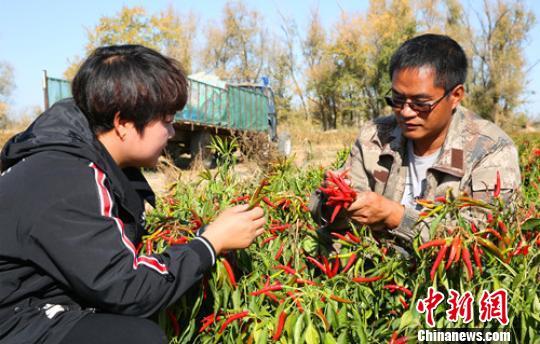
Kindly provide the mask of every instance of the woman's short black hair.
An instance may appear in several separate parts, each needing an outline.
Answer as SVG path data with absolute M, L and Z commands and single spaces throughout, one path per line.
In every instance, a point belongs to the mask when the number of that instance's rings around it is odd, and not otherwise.
M 175 60 L 164 56 L 152 49 L 139 45 L 112 45 L 98 48 L 84 61 L 73 80 L 72 85 L 72 93 L 77 105 L 86 116 L 94 133 L 99 134 L 111 130 L 114 126 L 113 122 L 115 114 L 119 112 L 120 118 L 133 122 L 137 130 L 141 133 L 149 122 L 175 113 L 185 106 L 187 99 L 187 79 L 179 63 Z
M 411 68 L 418 68 L 426 66 L 432 67 L 436 74 L 435 81 L 435 86 L 443 88 L 447 92 L 456 86 L 465 83 L 467 72 L 467 57 L 461 46 L 454 40 L 446 35 L 432 34 L 425 34 L 410 39 L 403 43 L 393 55 L 390 62 L 390 79 L 392 79 L 395 71 Z

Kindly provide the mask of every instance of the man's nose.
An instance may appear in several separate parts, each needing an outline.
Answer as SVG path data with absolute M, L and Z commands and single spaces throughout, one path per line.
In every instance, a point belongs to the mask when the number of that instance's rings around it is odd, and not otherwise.
M 400 111 L 399 109 L 399 115 L 404 118 L 411 118 L 416 116 L 417 115 L 416 111 L 412 110 L 408 102 L 406 102 L 401 109 Z

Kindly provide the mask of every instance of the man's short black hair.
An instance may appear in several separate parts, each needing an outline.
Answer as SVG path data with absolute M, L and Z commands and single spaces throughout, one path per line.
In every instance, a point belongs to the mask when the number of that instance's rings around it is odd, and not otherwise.
M 467 57 L 461 46 L 454 40 L 446 35 L 430 34 L 425 34 L 410 39 L 403 43 L 393 55 L 390 61 L 390 79 L 392 79 L 395 71 L 411 68 L 418 68 L 426 66 L 432 67 L 436 74 L 435 81 L 435 86 L 443 88 L 447 92 L 456 86 L 465 82 L 467 73 Z
M 72 93 L 77 105 L 86 116 L 94 133 L 99 134 L 111 130 L 114 126 L 113 122 L 115 114 L 119 112 L 122 119 L 133 122 L 137 130 L 141 133 L 149 122 L 175 113 L 185 106 L 187 99 L 187 79 L 179 63 L 175 60 L 164 56 L 152 49 L 139 45 L 115 45 L 97 48 L 82 64 L 72 82 Z

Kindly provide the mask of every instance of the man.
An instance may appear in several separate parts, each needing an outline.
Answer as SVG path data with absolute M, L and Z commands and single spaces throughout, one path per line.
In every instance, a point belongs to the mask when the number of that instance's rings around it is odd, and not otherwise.
M 0 343 L 166 343 L 167 339 L 158 325 L 145 318 L 173 303 L 215 264 L 216 256 L 223 250 L 247 247 L 262 232 L 265 221 L 261 207 L 246 211 L 247 206 L 239 206 L 226 210 L 198 236 L 186 245 L 171 246 L 161 254 L 138 256 L 134 250 L 145 232 L 144 201 L 154 204 L 154 195 L 138 167 L 154 167 L 167 141 L 173 134 L 172 121 L 175 113 L 183 108 L 187 100 L 187 81 L 178 63 L 138 44 L 98 48 L 83 64 L 71 84 L 74 98 L 61 101 L 37 118 L 27 130 L 11 139 L 2 150 L 0 188 Z
M 390 62 L 390 74 L 392 85 L 385 98 L 388 105 L 393 109 L 394 115 L 373 120 L 362 128 L 344 168 L 348 169 L 353 187 L 360 191 L 355 201 L 331 224 L 327 224 L 329 210 L 324 205 L 324 197 L 319 191 L 312 197 L 311 208 L 314 219 L 328 229 L 338 229 L 346 226 L 349 220 L 376 229 L 378 235 L 389 236 L 407 247 L 419 233 L 424 241 L 429 239 L 428 225 L 417 225 L 420 207 L 416 204 L 416 199 L 433 199 L 438 196 L 444 196 L 450 187 L 455 195 L 464 192 L 476 198 L 486 199 L 492 194 L 498 171 L 501 177 L 503 197 L 507 198 L 521 185 L 517 151 L 511 139 L 496 125 L 477 116 L 460 105 L 465 93 L 464 86 L 467 70 L 467 58 L 460 45 L 446 35 L 426 34 L 407 40 L 393 55 Z

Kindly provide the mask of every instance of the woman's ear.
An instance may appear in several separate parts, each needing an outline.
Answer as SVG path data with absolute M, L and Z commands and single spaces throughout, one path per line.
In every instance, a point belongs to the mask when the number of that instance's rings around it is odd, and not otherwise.
M 132 123 L 120 117 L 120 113 L 119 111 L 115 113 L 113 121 L 114 129 L 115 132 L 118 137 L 123 141 L 124 141 L 129 131 L 129 127 L 132 126 Z

